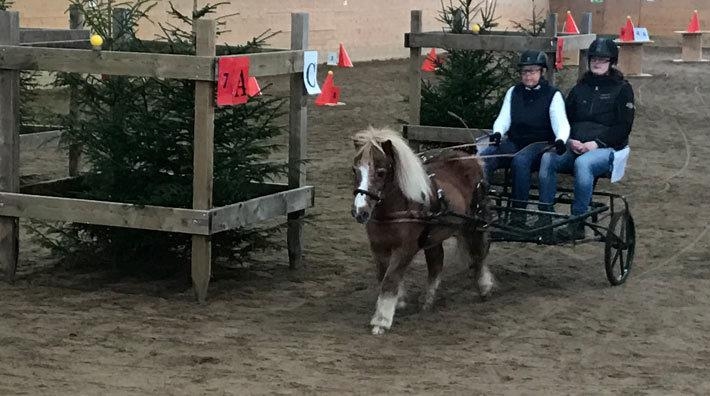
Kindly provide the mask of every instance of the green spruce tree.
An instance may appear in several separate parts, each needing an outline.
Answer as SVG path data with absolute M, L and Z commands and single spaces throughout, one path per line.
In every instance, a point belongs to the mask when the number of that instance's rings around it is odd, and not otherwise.
M 484 128 L 490 127 L 498 113 L 506 90 L 515 82 L 516 74 L 512 54 L 494 51 L 446 49 L 448 53 L 445 61 L 441 62 L 432 81 L 424 81 L 422 87 L 421 124 L 438 126 Z M 482 22 L 479 34 L 489 34 L 492 28 L 497 26 L 496 1 L 482 1 L 475 4 L 470 0 L 458 0 L 456 6 L 451 0 L 447 6 L 442 3 L 439 20 L 446 24 L 452 34 L 473 34 L 470 30 L 471 22 L 478 17 Z

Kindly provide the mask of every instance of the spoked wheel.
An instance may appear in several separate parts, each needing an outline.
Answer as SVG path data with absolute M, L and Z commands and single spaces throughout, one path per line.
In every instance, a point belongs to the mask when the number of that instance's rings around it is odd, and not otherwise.
M 627 210 L 622 212 L 615 213 L 611 218 L 605 242 L 605 266 L 607 278 L 610 283 L 615 286 L 623 284 L 626 280 L 628 276 L 633 262 L 635 246 L 635 226 L 634 221 L 631 215 Z

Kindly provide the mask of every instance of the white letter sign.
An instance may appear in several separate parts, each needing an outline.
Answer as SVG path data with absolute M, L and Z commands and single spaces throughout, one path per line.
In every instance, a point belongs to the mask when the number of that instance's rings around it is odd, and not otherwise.
M 313 95 L 321 93 L 321 89 L 318 85 L 317 76 L 317 65 L 318 51 L 304 51 L 304 68 L 303 73 L 304 83 L 307 91 L 309 95 Z

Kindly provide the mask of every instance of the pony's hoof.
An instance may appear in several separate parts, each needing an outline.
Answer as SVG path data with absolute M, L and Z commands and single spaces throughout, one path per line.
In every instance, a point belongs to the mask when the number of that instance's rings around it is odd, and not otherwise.
M 386 331 L 383 327 L 377 326 L 373 326 L 372 329 L 372 334 L 375 335 L 384 335 Z
M 482 302 L 484 302 L 489 301 L 494 293 L 493 292 L 493 288 L 491 287 L 488 288 L 478 293 Z
M 434 311 L 434 302 L 432 301 L 426 301 L 422 306 L 421 310 L 426 313 L 430 313 Z
M 479 294 L 482 301 L 487 301 L 490 297 L 494 289 L 495 284 L 492 282 L 482 282 L 480 283 L 479 284 Z

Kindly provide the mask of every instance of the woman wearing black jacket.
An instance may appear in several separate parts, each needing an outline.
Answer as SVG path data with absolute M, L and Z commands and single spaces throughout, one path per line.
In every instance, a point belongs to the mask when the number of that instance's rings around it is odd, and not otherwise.
M 573 217 L 586 213 L 592 197 L 595 178 L 614 170 L 618 179 L 618 174 L 622 174 L 628 152 L 628 139 L 633 123 L 635 110 L 633 89 L 622 73 L 614 67 L 618 60 L 618 49 L 615 43 L 608 39 L 599 38 L 589 46 L 588 57 L 589 70 L 573 88 L 566 99 L 566 112 L 571 128 L 568 150 L 562 156 L 552 152 L 545 153 L 541 161 L 539 176 L 541 210 L 552 210 L 557 188 L 557 173 L 574 173 L 574 198 L 571 210 Z M 568 228 L 559 231 L 562 238 L 581 239 L 585 237 L 584 223 L 580 222 L 572 222 Z

